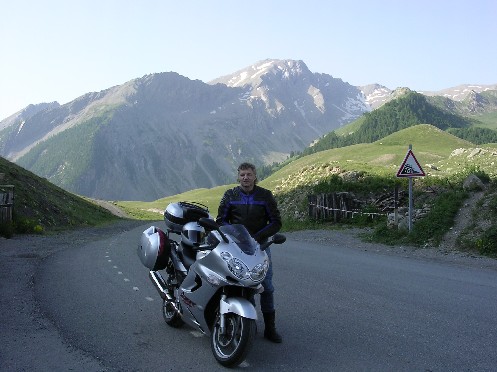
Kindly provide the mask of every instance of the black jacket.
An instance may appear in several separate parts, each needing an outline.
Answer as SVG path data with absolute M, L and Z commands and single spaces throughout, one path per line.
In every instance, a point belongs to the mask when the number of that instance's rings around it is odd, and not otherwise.
M 250 194 L 244 193 L 240 186 L 230 189 L 225 192 L 218 209 L 218 215 L 216 219 L 219 225 L 228 224 L 243 224 L 249 232 L 258 242 L 262 242 L 279 231 L 282 225 L 280 213 L 277 207 L 277 203 L 271 191 L 263 188 L 256 185 Z

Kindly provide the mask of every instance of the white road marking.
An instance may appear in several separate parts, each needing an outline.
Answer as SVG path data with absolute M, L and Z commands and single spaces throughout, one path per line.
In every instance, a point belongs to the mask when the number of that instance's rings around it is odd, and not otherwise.
M 148 301 L 154 301 L 154 299 L 150 297 L 146 297 L 144 298 Z

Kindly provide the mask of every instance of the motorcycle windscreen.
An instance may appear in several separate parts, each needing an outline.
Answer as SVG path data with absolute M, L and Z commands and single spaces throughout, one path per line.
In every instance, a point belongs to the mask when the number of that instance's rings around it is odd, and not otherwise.
M 225 234 L 230 236 L 233 240 L 241 249 L 245 254 L 253 256 L 258 246 L 258 244 L 254 238 L 250 234 L 244 225 L 238 224 L 232 224 L 230 225 L 224 225 L 219 228 Z

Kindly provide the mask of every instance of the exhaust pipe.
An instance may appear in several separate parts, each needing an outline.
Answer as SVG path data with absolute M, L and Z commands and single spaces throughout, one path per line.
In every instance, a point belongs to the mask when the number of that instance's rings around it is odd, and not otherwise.
M 167 286 L 161 274 L 157 271 L 150 271 L 149 273 L 149 277 L 157 290 L 162 299 L 170 301 L 174 299 L 169 295 L 167 288 Z

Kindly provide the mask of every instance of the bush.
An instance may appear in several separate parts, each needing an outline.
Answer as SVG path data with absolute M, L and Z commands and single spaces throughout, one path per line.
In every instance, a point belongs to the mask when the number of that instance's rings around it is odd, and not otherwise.
M 9 238 L 11 238 L 14 234 L 14 228 L 12 222 L 2 222 L 4 223 L 0 223 L 0 237 Z
M 490 256 L 497 256 L 497 227 L 494 226 L 486 230 L 482 235 L 476 242 L 476 247 L 479 253 L 483 255 Z
M 411 232 L 409 241 L 417 245 L 422 245 L 430 242 L 435 245 L 439 245 L 446 232 L 453 226 L 455 217 L 468 195 L 466 192 L 458 190 L 451 190 L 439 194 L 434 203 L 430 211 L 426 217 L 420 220 L 415 223 Z

